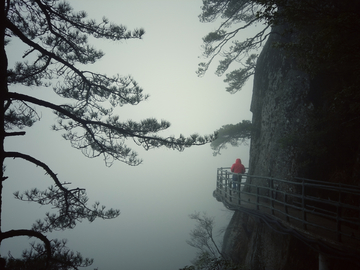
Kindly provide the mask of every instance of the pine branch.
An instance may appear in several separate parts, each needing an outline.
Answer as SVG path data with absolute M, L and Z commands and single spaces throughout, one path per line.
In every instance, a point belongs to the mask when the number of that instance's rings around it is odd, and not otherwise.
M 51 253 L 51 244 L 49 240 L 48 240 L 46 236 L 39 232 L 32 230 L 22 229 L 18 229 L 20 230 L 12 230 L 0 233 L 0 242 L 5 239 L 11 238 L 13 237 L 22 236 L 35 237 L 42 241 L 44 243 L 46 250 L 47 257 L 46 262 L 46 269 L 52 256 Z

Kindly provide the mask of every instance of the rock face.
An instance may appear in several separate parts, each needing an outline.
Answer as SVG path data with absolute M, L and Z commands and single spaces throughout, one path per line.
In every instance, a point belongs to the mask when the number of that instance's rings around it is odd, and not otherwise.
M 293 148 L 284 148 L 281 141 L 291 135 L 306 132 L 308 120 L 307 115 L 314 107 L 309 100 L 310 84 L 308 76 L 296 68 L 296 62 L 287 56 L 285 52 L 272 46 L 273 42 L 292 40 L 291 36 L 285 37 L 275 34 L 271 34 L 258 59 L 254 80 L 254 85 L 251 109 L 253 116 L 252 122 L 255 128 L 251 141 L 250 154 L 249 174 L 267 176 L 283 179 L 289 179 L 299 175 L 300 166 L 295 161 L 298 154 Z M 281 234 L 276 232 L 256 218 L 241 212 L 235 212 L 224 236 L 223 252 L 234 261 L 244 266 L 248 269 L 272 269 L 276 270 L 287 269 L 318 269 L 318 255 L 307 246 L 289 234 Z M 290 189 L 288 185 L 281 185 L 279 189 Z M 252 180 L 252 183 L 261 184 L 261 180 Z M 276 28 L 274 32 L 282 31 Z
M 284 234 L 274 231 L 266 224 L 261 222 L 260 220 L 242 212 L 235 212 L 224 236 L 223 253 L 226 254 L 227 258 L 244 267 L 244 269 L 259 270 L 267 269 L 268 270 L 290 270 L 317 269 L 318 265 L 318 254 L 312 250 L 302 242 L 288 234 Z
M 294 160 L 298 154 L 294 149 L 286 148 L 282 145 L 281 141 L 292 135 L 304 132 L 307 128 L 307 119 L 308 113 L 314 108 L 308 98 L 310 90 L 310 81 L 308 75 L 296 69 L 295 61 L 287 56 L 285 52 L 272 46 L 273 42 L 282 42 L 291 41 L 291 36 L 286 38 L 276 34 L 271 34 L 263 50 L 258 59 L 254 80 L 253 94 L 251 108 L 253 115 L 252 122 L 256 131 L 252 135 L 250 153 L 250 169 L 249 174 L 275 177 L 282 179 L 290 179 L 295 176 L 299 176 L 299 167 Z M 273 32 L 282 32 L 280 28 Z

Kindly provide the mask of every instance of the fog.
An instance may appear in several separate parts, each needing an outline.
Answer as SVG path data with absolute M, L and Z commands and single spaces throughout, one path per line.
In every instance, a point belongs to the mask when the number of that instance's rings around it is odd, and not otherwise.
M 185 243 L 195 223 L 187 216 L 195 212 L 205 212 L 210 216 L 214 216 L 217 230 L 227 225 L 232 214 L 211 196 L 216 184 L 216 168 L 231 166 L 237 157 L 242 159 L 244 165 L 248 167 L 249 145 L 224 150 L 220 156 L 214 157 L 209 145 L 191 147 L 183 152 L 178 152 L 164 148 L 146 151 L 133 145 L 143 160 L 141 165 L 133 167 L 116 161 L 110 168 L 106 167 L 102 158 L 88 159 L 61 137 L 61 132 L 51 131 L 51 125 L 56 120 L 51 111 L 39 107 L 42 120 L 26 130 L 26 136 L 6 139 L 5 150 L 17 151 L 31 155 L 47 164 L 58 176 L 61 181 L 71 182 L 73 187 L 85 187 L 91 203 L 99 200 L 101 204 L 121 210 L 121 215 L 113 220 L 97 220 L 92 223 L 85 221 L 72 230 L 52 233 L 49 238 L 68 239 L 68 246 L 86 257 L 94 258 L 94 263 L 89 269 L 99 268 L 104 270 L 121 269 L 178 269 L 190 264 L 190 260 L 195 257 L 196 250 Z M 173 126 L 158 135 L 171 135 L 210 134 L 225 124 L 235 124 L 244 119 L 251 119 L 250 107 L 252 82 L 248 82 L 243 90 L 233 95 L 226 92 L 223 78 L 214 75 L 216 62 L 204 77 L 198 78 L 195 72 L 201 59 L 202 37 L 216 28 L 216 24 L 203 24 L 198 21 L 202 1 L 192 0 L 95 1 L 91 0 L 71 0 L 71 5 L 77 10 L 86 10 L 90 18 L 101 19 L 104 15 L 112 22 L 123 24 L 130 29 L 143 27 L 146 32 L 142 40 L 131 40 L 120 42 L 101 41 L 96 40 L 94 44 L 105 52 L 105 56 L 97 63 L 85 68 L 108 74 L 131 75 L 151 98 L 134 107 L 125 106 L 116 111 L 123 120 L 139 120 L 150 117 L 168 120 Z M 42 169 L 22 160 L 6 160 L 6 175 L 10 177 L 4 183 L 2 223 L 3 231 L 11 229 L 28 229 L 36 219 L 43 217 L 51 208 L 14 200 L 12 193 L 36 187 L 43 189 L 51 185 L 52 181 Z M 19 256 L 30 240 L 25 237 L 3 241 L 1 252 L 3 257 L 10 251 L 13 256 Z M 31 91 L 30 94 L 55 103 L 63 102 L 48 88 L 11 88 L 12 91 L 21 92 Z M 20 45 L 15 42 L 8 49 L 10 66 L 20 56 Z

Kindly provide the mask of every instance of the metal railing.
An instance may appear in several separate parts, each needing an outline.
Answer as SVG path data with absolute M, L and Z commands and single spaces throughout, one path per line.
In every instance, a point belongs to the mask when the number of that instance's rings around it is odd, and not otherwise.
M 288 180 L 252 175 L 242 174 L 238 174 L 241 178 L 240 182 L 233 181 L 233 173 L 227 168 L 219 168 L 217 171 L 217 184 L 214 193 L 214 197 L 219 201 L 223 202 L 226 207 L 233 210 L 250 209 L 267 215 L 277 219 L 288 226 L 319 239 L 348 246 L 359 251 L 360 247 L 360 188 L 356 186 L 352 186 L 338 183 L 330 183 L 302 178 L 296 178 L 293 180 Z

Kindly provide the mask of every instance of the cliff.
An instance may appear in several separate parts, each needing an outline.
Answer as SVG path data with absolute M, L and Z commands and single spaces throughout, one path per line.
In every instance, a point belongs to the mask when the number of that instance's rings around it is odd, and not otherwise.
M 309 101 L 310 81 L 308 75 L 297 69 L 295 61 L 287 56 L 285 52 L 272 46 L 272 42 L 291 40 L 291 36 L 284 37 L 276 34 L 271 34 L 258 59 L 254 80 L 253 94 L 251 108 L 253 115 L 252 122 L 256 131 L 252 134 L 250 150 L 249 174 L 268 176 L 284 179 L 299 175 L 300 166 L 296 162 L 299 153 L 297 149 L 283 146 L 281 142 L 286 137 L 307 131 L 308 115 L 313 109 L 313 104 Z M 297 239 L 288 234 L 277 233 L 266 224 L 253 217 L 241 212 L 235 212 L 224 236 L 223 252 L 232 260 L 253 270 L 258 269 L 316 269 L 318 262 L 318 254 Z M 287 186 L 277 187 L 283 189 L 292 188 Z
M 313 1 L 308 11 L 301 1 L 290 1 L 293 5 L 283 6 L 277 26 L 273 30 L 258 59 L 255 72 L 251 110 L 253 114 L 252 122 L 254 129 L 251 135 L 249 174 L 284 179 L 292 179 L 296 176 L 325 181 L 356 185 L 360 185 L 360 71 L 359 67 L 360 57 L 359 50 L 354 49 L 360 46 L 360 36 L 356 34 L 360 26 L 359 16 L 360 4 L 354 4 L 354 1 L 332 1 L 325 5 L 320 1 Z M 223 251 L 231 260 L 249 269 L 318 269 L 318 254 L 304 243 L 283 231 L 276 231 L 276 223 L 272 230 L 268 222 L 243 212 L 235 211 L 224 237 Z M 288 192 L 296 192 L 295 188 L 284 182 L 273 187 Z M 333 257 L 330 269 L 358 269 L 338 264 Z M 357 207 L 360 201 L 352 199 L 350 195 L 341 199 L 352 203 Z M 251 184 L 264 185 L 266 180 L 253 179 Z M 290 26 L 286 35 L 279 35 L 286 29 L 281 25 L 286 23 Z M 275 44 L 282 44 L 285 46 L 272 46 Z M 319 196 L 328 196 L 319 192 Z M 306 70 L 310 76 L 301 70 Z M 285 51 L 282 47 L 290 49 Z
M 251 110 L 253 114 L 252 122 L 254 127 L 251 139 L 249 169 L 248 174 L 253 175 L 260 175 L 283 179 L 291 179 L 295 176 L 299 176 L 328 181 L 339 181 L 352 184 L 359 184 L 358 179 L 360 164 L 359 138 L 357 126 L 353 123 L 351 127 L 341 126 L 341 119 L 355 119 L 353 113 L 339 110 L 340 114 L 329 114 L 329 101 L 335 101 L 334 96 L 324 100 L 324 90 L 338 89 L 341 94 L 341 72 L 331 77 L 332 71 L 311 77 L 296 66 L 303 59 L 295 59 L 283 50 L 271 45 L 277 42 L 292 42 L 296 37 L 291 35 L 283 36 L 275 33 L 281 33 L 283 29 L 279 26 L 271 34 L 258 59 L 255 72 Z M 228 258 L 247 269 L 255 270 L 260 269 L 276 270 L 319 269 L 318 253 L 297 238 L 280 230 L 278 231 L 256 217 L 243 212 L 235 211 L 224 236 L 222 251 Z M 287 184 L 282 184 L 274 188 L 289 191 L 295 188 Z M 340 269 L 345 265 L 335 266 L 337 262 L 332 262 L 332 269 Z M 253 180 L 252 184 L 262 185 L 261 180 Z M 349 100 L 349 104 L 355 101 Z

